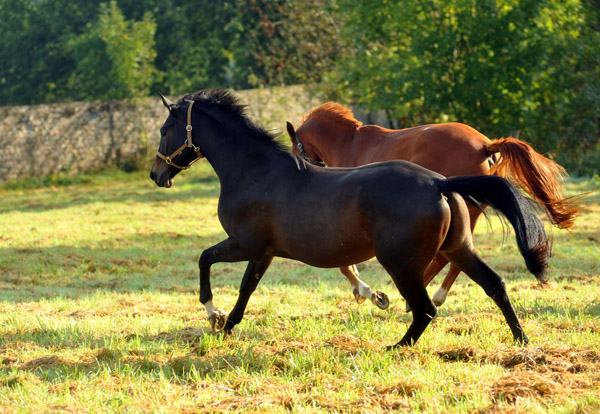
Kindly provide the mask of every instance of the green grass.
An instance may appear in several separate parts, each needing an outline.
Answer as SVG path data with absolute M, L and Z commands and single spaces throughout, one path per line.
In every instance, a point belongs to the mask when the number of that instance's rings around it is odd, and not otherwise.
M 415 347 L 387 353 L 383 348 L 400 340 L 411 319 L 394 285 L 375 260 L 361 265 L 361 277 L 374 288 L 388 293 L 392 306 L 386 311 L 353 302 L 349 283 L 334 269 L 318 269 L 277 258 L 251 299 L 243 322 L 230 337 L 213 336 L 198 298 L 198 257 L 202 250 L 225 238 L 215 213 L 220 184 L 205 161 L 179 176 L 172 189 L 159 189 L 142 173 L 113 173 L 14 185 L 0 189 L 0 412 L 226 412 L 388 412 L 394 410 L 421 413 L 592 413 L 600 411 L 600 194 L 590 194 L 573 233 L 553 229 L 554 247 L 548 287 L 542 289 L 527 271 L 510 234 L 503 243 L 502 225 L 492 216 L 490 230 L 482 219 L 476 232 L 476 246 L 486 261 L 505 278 L 512 300 L 532 343 L 525 347 L 516 346 L 498 309 L 485 294 L 462 274 L 433 324 L 427 329 Z M 224 310 L 232 309 L 245 264 L 215 264 L 212 276 L 215 303 Z M 568 194 L 600 188 L 599 180 L 570 180 Z M 442 280 L 441 274 L 429 289 L 432 294 Z

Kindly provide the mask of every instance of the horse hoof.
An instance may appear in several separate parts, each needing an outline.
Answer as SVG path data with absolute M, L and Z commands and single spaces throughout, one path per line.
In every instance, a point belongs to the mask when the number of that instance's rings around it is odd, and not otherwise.
M 448 290 L 447 290 L 442 287 L 440 287 L 432 297 L 432 301 L 436 307 L 440 306 L 444 303 L 446 299 L 448 294 Z
M 400 349 L 401 348 L 403 348 L 407 346 L 410 346 L 410 344 L 404 343 L 401 341 L 397 343 L 396 344 L 387 346 L 385 349 L 388 352 Z
M 359 291 L 355 288 L 353 290 L 353 294 L 357 303 L 359 304 L 363 303 L 366 299 L 366 297 L 360 295 Z
M 223 331 L 227 321 L 227 315 L 222 311 L 217 309 L 208 319 L 209 319 L 213 333 L 218 333 L 222 331 Z
M 374 304 L 379 308 L 383 310 L 384 310 L 388 309 L 389 305 L 389 300 L 388 296 L 384 293 L 378 290 L 373 294 L 372 300 L 373 304 Z

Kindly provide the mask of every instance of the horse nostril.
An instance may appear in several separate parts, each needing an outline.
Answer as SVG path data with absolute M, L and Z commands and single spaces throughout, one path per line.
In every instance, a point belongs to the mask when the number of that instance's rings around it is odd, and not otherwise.
M 153 180 L 155 180 L 156 175 L 152 170 L 150 173 L 150 178 Z

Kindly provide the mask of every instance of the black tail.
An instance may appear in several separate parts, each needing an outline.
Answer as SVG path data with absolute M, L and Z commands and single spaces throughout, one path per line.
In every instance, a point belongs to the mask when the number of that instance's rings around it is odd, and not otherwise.
M 514 228 L 519 249 L 526 262 L 527 267 L 541 282 L 545 282 L 544 274 L 548 264 L 548 258 L 550 251 L 550 245 L 544 228 L 529 206 L 529 200 L 519 193 L 516 187 L 503 178 L 495 176 L 460 176 L 438 181 L 438 187 L 443 192 L 456 192 L 468 200 L 487 205 L 503 214 Z

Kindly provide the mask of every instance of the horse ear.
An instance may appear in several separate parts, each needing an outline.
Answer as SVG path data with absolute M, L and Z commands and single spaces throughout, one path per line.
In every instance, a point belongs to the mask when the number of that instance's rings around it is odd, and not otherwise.
M 294 126 L 288 121 L 287 123 L 286 121 L 286 126 L 288 134 L 293 144 L 294 142 L 295 144 L 295 138 L 296 132 Z
M 160 96 L 162 100 L 164 106 L 170 111 L 175 104 L 167 98 L 161 93 L 159 93 Z

